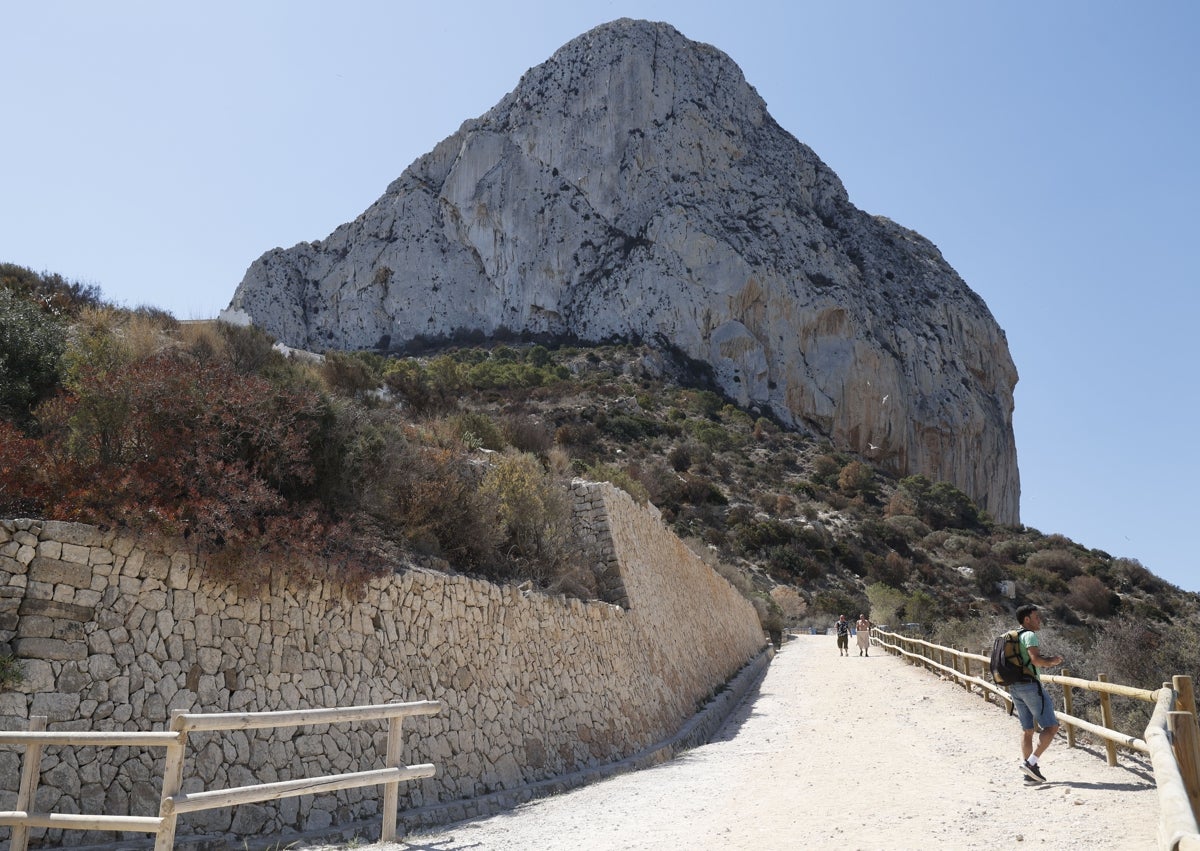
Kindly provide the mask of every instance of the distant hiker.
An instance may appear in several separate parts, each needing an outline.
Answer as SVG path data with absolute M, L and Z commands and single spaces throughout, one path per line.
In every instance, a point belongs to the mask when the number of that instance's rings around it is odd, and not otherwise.
M 1037 605 L 1023 605 L 1016 610 L 1016 618 L 1021 627 L 1019 635 L 1021 661 L 1028 681 L 1012 683 L 1008 688 L 1018 714 L 1022 730 L 1021 746 L 1022 758 L 1021 768 L 1028 781 L 1040 783 L 1046 780 L 1039 767 L 1039 759 L 1052 742 L 1060 727 L 1051 700 L 1041 683 L 1038 669 L 1062 665 L 1062 656 L 1044 656 L 1041 651 L 1037 634 L 1043 624 Z M 1041 730 L 1036 749 L 1033 744 L 1035 720 Z
M 855 625 L 857 637 L 857 643 L 860 656 L 869 656 L 870 636 L 870 631 L 872 624 L 865 615 L 860 613 L 859 617 Z
M 850 629 L 850 624 L 847 620 L 845 615 L 841 614 L 835 625 L 836 629 L 837 643 L 839 651 L 839 655 L 848 656 L 848 645 Z

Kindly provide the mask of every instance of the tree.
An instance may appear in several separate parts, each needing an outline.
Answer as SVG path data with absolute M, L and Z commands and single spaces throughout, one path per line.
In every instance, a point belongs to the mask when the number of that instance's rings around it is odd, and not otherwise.
M 875 583 L 867 587 L 866 592 L 870 605 L 870 618 L 879 624 L 888 625 L 894 628 L 900 621 L 899 612 L 905 609 L 906 598 L 903 592 L 882 583 Z

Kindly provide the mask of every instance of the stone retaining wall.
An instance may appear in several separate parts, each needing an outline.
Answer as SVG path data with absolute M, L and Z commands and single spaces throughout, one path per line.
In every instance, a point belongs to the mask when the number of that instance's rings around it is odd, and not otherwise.
M 0 695 L 0 729 L 24 729 L 31 715 L 47 715 L 50 730 L 164 730 L 171 711 L 258 711 L 438 699 L 446 705 L 441 715 L 405 721 L 405 762 L 436 764 L 438 777 L 401 785 L 401 811 L 480 799 L 627 758 L 670 736 L 764 645 L 755 609 L 662 525 L 656 509 L 639 507 L 625 493 L 606 484 L 575 482 L 578 525 L 602 559 L 599 571 L 607 596 L 623 604 L 586 603 L 414 568 L 373 581 L 363 596 L 351 598 L 326 585 L 300 589 L 278 581 L 251 598 L 202 576 L 191 553 L 78 524 L 28 520 L 0 521 L 0 654 L 10 649 L 20 660 L 26 680 Z M 185 792 L 381 767 L 385 733 L 379 723 L 191 735 Z M 157 815 L 163 753 L 130 748 L 46 748 L 36 806 L 41 811 Z M 181 816 L 178 835 L 279 835 L 325 828 L 378 816 L 379 789 L 369 788 Z M 19 762 L 16 748 L 0 748 L 0 810 L 14 808 Z M 114 834 L 34 830 L 42 845 L 63 846 L 110 840 Z

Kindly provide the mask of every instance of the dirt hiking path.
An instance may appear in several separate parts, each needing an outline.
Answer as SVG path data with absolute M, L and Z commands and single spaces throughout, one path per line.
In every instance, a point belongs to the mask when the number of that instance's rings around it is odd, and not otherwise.
M 773 660 L 758 691 L 748 696 L 711 742 L 660 766 L 610 779 L 490 817 L 457 823 L 432 833 L 410 834 L 403 842 L 355 846 L 361 851 L 632 851 L 636 849 L 744 849 L 748 851 L 852 849 L 1116 849 L 1132 851 L 1155 848 L 1158 802 L 1149 762 L 1127 751 L 1119 752 L 1119 767 L 1108 767 L 1102 743 L 1069 750 L 1062 734 L 1041 759 L 1047 783 L 1028 787 L 1019 770 L 1019 724 L 1014 716 L 945 680 L 876 649 L 869 657 L 839 657 L 832 636 L 801 636 L 788 641 Z

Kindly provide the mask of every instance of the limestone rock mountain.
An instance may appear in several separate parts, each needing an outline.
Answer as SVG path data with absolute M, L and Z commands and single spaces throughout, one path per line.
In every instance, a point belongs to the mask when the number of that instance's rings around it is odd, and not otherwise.
M 838 177 L 807 147 L 778 125 L 732 59 L 713 47 L 691 41 L 667 24 L 623 19 L 590 30 L 526 73 L 512 92 L 409 166 L 365 212 L 320 241 L 269 251 L 250 266 L 225 315 L 250 320 L 290 346 L 312 349 L 401 348 L 415 341 L 504 333 L 595 341 L 634 337 L 709 364 L 720 388 L 743 405 L 767 409 L 793 427 L 813 431 L 899 474 L 919 473 L 955 484 L 1000 522 L 1018 521 L 1019 479 L 1012 422 L 1016 374 L 1003 332 L 985 305 L 923 236 L 852 206 Z

